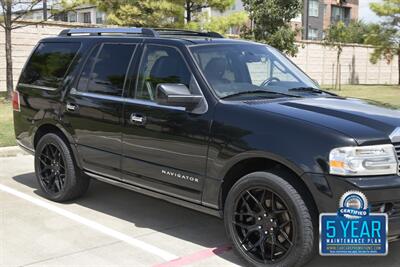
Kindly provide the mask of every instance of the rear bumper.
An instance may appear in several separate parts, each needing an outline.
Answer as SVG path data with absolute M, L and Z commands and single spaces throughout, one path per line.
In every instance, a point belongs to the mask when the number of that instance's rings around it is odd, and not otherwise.
M 390 176 L 346 178 L 328 175 L 316 174 L 306 174 L 303 178 L 308 185 L 316 203 L 319 213 L 335 213 L 339 207 L 339 202 L 342 195 L 348 191 L 355 190 L 363 192 L 367 197 L 371 208 L 373 212 L 382 212 L 383 209 L 389 216 L 389 236 L 392 242 L 393 241 L 400 237 L 400 176 L 395 175 Z

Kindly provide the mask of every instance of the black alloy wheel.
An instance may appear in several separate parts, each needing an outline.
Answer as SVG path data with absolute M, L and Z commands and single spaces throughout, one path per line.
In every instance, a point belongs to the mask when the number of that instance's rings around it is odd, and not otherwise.
M 286 205 L 278 195 L 267 188 L 256 187 L 244 191 L 239 198 L 235 206 L 235 210 L 234 217 L 232 221 L 235 230 L 240 242 L 244 249 L 252 258 L 261 263 L 272 263 L 277 261 L 286 256 L 290 251 L 293 245 L 293 241 L 295 236 L 295 228 L 289 212 Z
M 255 172 L 247 175 L 238 180 L 229 191 L 224 206 L 224 218 L 225 226 L 228 236 L 233 243 L 234 251 L 251 266 L 264 267 L 284 267 L 301 266 L 307 262 L 315 255 L 315 237 L 313 221 L 308 208 L 298 191 L 286 179 L 272 172 Z
M 48 133 L 41 138 L 38 143 L 35 150 L 35 167 L 36 177 L 45 197 L 51 200 L 59 202 L 63 202 L 77 198 L 83 195 L 88 189 L 90 180 L 76 165 L 70 148 L 65 139 L 54 133 Z
M 57 194 L 61 192 L 65 188 L 66 174 L 66 170 L 64 160 L 61 152 L 55 144 L 49 143 L 44 146 L 41 152 L 39 157 L 40 161 L 39 166 L 39 171 L 40 181 L 42 185 L 48 193 L 53 194 Z

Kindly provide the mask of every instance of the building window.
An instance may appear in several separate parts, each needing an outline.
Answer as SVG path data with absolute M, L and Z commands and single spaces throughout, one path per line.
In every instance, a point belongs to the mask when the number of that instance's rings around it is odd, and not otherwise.
M 71 22 L 76 22 L 77 20 L 77 14 L 74 12 L 72 12 L 68 14 L 68 21 Z
M 91 14 L 90 12 L 86 12 L 84 13 L 83 14 L 83 22 L 86 23 L 91 23 Z
M 351 9 L 347 7 L 332 6 L 331 22 L 334 24 L 340 21 L 343 21 L 347 26 L 350 22 L 350 11 Z
M 54 16 L 54 20 L 57 21 L 61 21 L 68 22 L 68 15 L 65 13 L 58 13 L 60 14 L 55 14 Z
M 309 0 L 309 16 L 318 17 L 319 17 L 319 0 Z
M 104 23 L 103 14 L 102 12 L 98 12 L 97 10 L 96 15 L 96 24 L 102 24 Z
M 309 28 L 308 35 L 308 39 L 311 40 L 318 40 L 319 38 L 319 30 L 314 28 Z

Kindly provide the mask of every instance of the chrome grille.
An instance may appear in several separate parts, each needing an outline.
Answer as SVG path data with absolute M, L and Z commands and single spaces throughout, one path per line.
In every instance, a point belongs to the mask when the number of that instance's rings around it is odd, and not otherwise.
M 400 176 L 400 143 L 395 143 L 392 145 L 394 145 L 397 156 L 398 161 L 399 165 L 398 169 L 398 173 Z

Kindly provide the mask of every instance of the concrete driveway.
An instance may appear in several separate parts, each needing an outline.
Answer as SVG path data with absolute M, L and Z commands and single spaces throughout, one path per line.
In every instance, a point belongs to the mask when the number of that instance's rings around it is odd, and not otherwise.
M 154 267 L 173 266 L 228 266 L 243 265 L 230 248 L 226 238 L 222 221 L 216 218 L 106 184 L 94 181 L 87 195 L 83 198 L 67 204 L 58 204 L 45 200 L 38 189 L 33 172 L 33 156 L 19 156 L 10 158 L 0 158 L 0 266 L 150 266 Z M 353 267 L 358 266 L 400 266 L 400 243 L 391 244 L 390 254 L 386 257 L 316 257 L 308 266 L 312 267 L 327 266 Z

